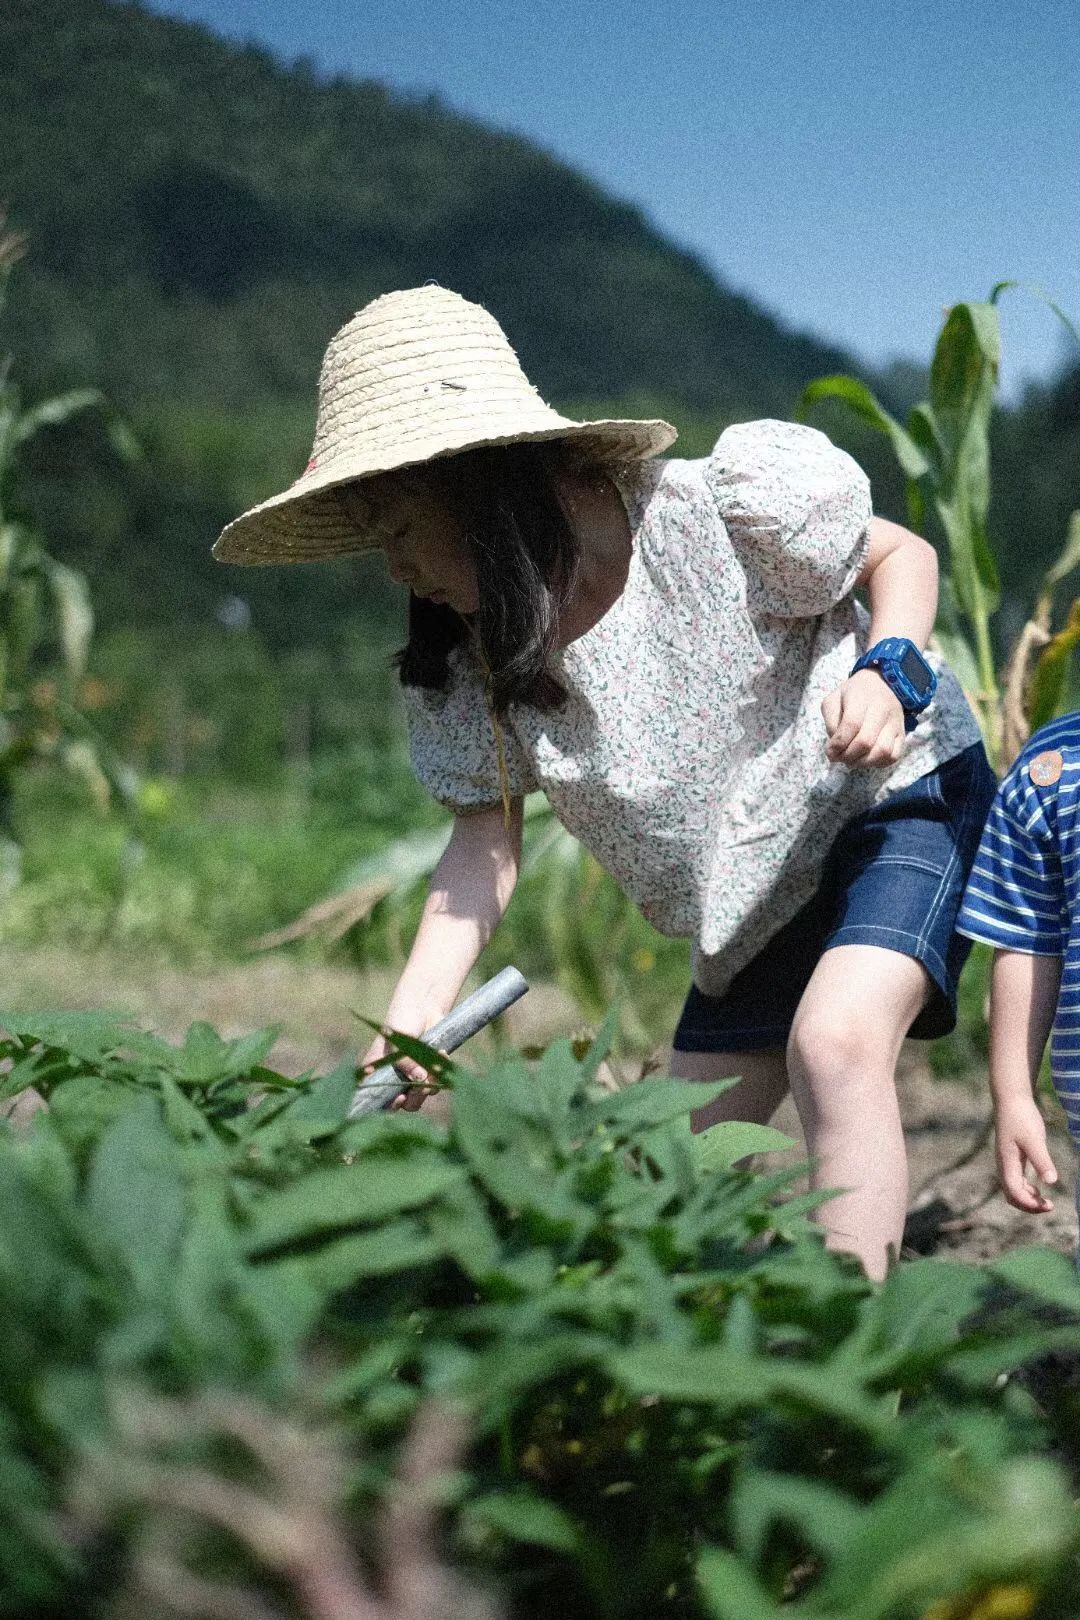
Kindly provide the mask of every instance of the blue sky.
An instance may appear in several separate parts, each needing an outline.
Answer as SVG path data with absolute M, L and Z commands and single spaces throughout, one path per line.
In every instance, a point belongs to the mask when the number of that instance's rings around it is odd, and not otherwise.
M 1042 287 L 1080 323 L 1080 5 L 1071 0 L 660 0 L 519 0 L 152 0 L 155 10 L 198 20 L 235 39 L 257 39 L 286 59 L 307 55 L 324 71 L 376 78 L 401 91 L 436 91 L 452 106 L 496 126 L 519 131 L 641 207 L 663 233 L 694 250 L 729 284 L 755 297 L 788 323 L 843 343 L 871 361 L 928 356 L 944 304 L 986 294 L 995 281 L 1011 276 Z M 1025 378 L 1051 376 L 1066 352 L 1062 328 L 1039 303 L 1017 291 L 1002 304 L 1004 388 L 1014 396 Z

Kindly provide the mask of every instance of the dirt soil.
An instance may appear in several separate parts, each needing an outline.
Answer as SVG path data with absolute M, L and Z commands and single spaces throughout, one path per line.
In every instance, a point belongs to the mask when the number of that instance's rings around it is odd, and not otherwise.
M 363 1051 L 370 1035 L 354 1013 L 380 1019 L 393 984 L 391 974 L 359 973 L 274 953 L 242 963 L 196 971 L 103 953 L 85 956 L 46 949 L 0 952 L 0 1008 L 113 1008 L 175 1040 L 196 1018 L 208 1021 L 224 1035 L 238 1035 L 272 1023 L 282 1030 L 269 1062 L 292 1074 L 328 1067 L 348 1051 Z M 900 1087 L 911 1173 L 911 1209 L 906 1236 L 907 1252 L 980 1260 L 1024 1244 L 1045 1243 L 1068 1253 L 1076 1244 L 1074 1155 L 1059 1119 L 1051 1119 L 1051 1146 L 1061 1179 L 1053 1213 L 1036 1218 L 1011 1209 L 998 1192 L 988 1128 L 989 1107 L 984 1074 L 946 1081 L 935 1078 L 926 1066 L 925 1049 L 912 1043 L 902 1059 Z M 579 1014 L 552 986 L 539 985 L 507 1015 L 505 1037 L 515 1044 L 543 1043 L 561 1035 L 582 1033 Z M 774 1123 L 798 1139 L 794 1110 L 787 1104 Z M 490 1035 L 479 1035 L 468 1050 L 478 1061 L 493 1047 Z

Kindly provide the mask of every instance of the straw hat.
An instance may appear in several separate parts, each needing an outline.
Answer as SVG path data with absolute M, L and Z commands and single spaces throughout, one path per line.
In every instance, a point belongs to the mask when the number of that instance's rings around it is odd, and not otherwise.
M 370 302 L 334 336 L 326 352 L 320 374 L 315 444 L 305 472 L 287 489 L 249 510 L 226 527 L 212 550 L 218 560 L 239 565 L 299 562 L 368 550 L 377 542 L 366 537 L 347 514 L 336 485 L 483 446 L 560 439 L 572 440 L 586 456 L 614 462 L 642 459 L 667 448 L 677 436 L 673 426 L 658 420 L 572 421 L 549 407 L 530 384 L 501 326 L 484 308 L 433 284 L 386 294 Z

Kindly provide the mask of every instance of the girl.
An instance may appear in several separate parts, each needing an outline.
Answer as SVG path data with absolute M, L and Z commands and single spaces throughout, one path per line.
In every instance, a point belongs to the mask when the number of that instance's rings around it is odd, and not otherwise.
M 675 1033 L 670 1073 L 703 1082 L 738 1074 L 741 1081 L 693 1118 L 695 1130 L 729 1118 L 766 1121 L 791 1085 L 820 1187 L 844 1189 L 820 1211 L 829 1244 L 858 1254 L 870 1276 L 881 1277 L 900 1246 L 908 1189 L 894 1071 L 904 1035 L 932 1038 L 953 1027 L 957 978 L 968 947 L 952 925 L 994 785 L 975 721 L 951 672 L 921 655 L 936 616 L 936 559 L 929 544 L 872 514 L 867 480 L 855 463 L 814 429 L 771 420 L 731 426 L 704 460 L 648 460 L 676 437 L 663 421 L 570 422 L 540 401 L 497 322 L 484 309 L 432 284 L 376 298 L 333 338 L 322 366 L 314 455 L 300 480 L 226 527 L 214 550 L 219 560 L 248 563 L 301 561 L 382 547 L 392 576 L 410 589 L 408 641 L 399 659 L 415 770 L 455 821 L 385 1022 L 419 1034 L 449 1009 L 509 902 L 519 869 L 523 796 L 536 788 L 660 931 L 694 939 L 693 981 Z M 854 598 L 865 586 L 870 614 Z

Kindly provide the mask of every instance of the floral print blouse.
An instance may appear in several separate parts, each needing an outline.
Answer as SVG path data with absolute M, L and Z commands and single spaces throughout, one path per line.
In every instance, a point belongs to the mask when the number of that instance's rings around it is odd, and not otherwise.
M 941 684 L 896 766 L 852 770 L 826 760 L 821 700 L 844 680 L 866 644 L 869 615 L 851 592 L 868 553 L 869 482 L 855 461 L 814 428 L 761 419 L 729 427 L 706 459 L 646 462 L 616 475 L 634 541 L 626 588 L 600 621 L 559 653 L 554 667 L 569 694 L 564 707 L 547 714 L 515 704 L 502 728 L 510 792 L 544 791 L 561 823 L 587 847 L 660 932 L 694 939 L 694 977 L 700 989 L 715 996 L 814 893 L 824 853 L 845 821 L 979 740 L 979 729 L 954 675 L 930 654 Z M 453 652 L 448 690 L 404 689 L 412 762 L 421 781 L 445 807 L 460 814 L 501 802 L 495 737 L 475 656 L 464 645 Z

